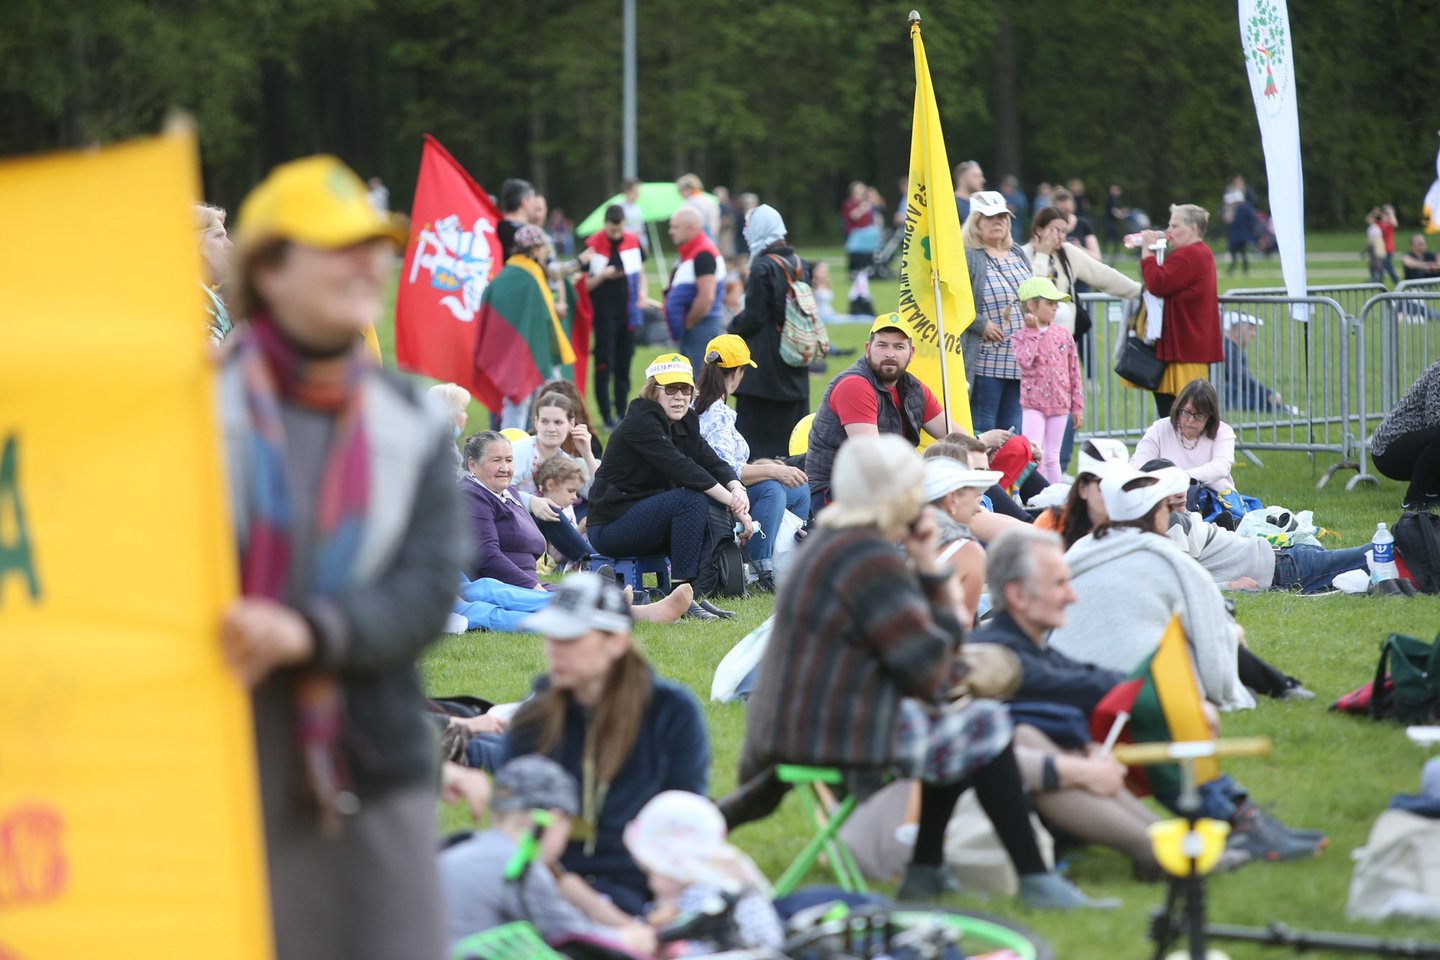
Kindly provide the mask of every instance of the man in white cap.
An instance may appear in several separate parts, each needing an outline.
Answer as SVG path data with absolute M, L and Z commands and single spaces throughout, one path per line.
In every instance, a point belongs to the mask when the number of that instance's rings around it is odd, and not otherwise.
M 1222 317 L 1224 331 L 1222 381 L 1221 392 L 1225 410 L 1255 410 L 1269 412 L 1282 405 L 1280 394 L 1258 380 L 1250 372 L 1245 351 L 1255 341 L 1260 327 L 1265 324 L 1262 318 L 1238 311 L 1226 310 Z
M 896 434 L 918 447 L 922 431 L 938 439 L 946 435 L 953 427 L 938 398 L 917 378 L 906 371 L 914 355 L 915 329 L 897 312 L 876 316 L 863 355 L 831 381 L 816 411 L 809 436 L 805 470 L 809 478 L 812 497 L 812 514 L 817 512 L 829 501 L 831 468 L 837 451 L 848 438 L 864 435 Z

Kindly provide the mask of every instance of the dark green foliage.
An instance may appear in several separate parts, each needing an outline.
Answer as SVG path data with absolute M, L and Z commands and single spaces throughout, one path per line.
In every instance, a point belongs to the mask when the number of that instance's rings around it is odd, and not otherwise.
M 18 153 L 104 142 L 155 130 L 172 106 L 197 115 L 209 197 L 232 205 L 271 164 L 309 152 L 330 151 L 390 184 L 396 206 L 408 205 L 423 132 L 435 133 L 492 192 L 506 176 L 524 176 L 577 216 L 616 190 L 620 170 L 621 0 L 532 0 L 528 2 L 413 0 L 2 0 L 0 21 L 0 153 Z M 1129 0 L 936 1 L 920 11 L 951 160 L 979 159 L 993 183 L 1014 171 L 1026 185 L 1083 176 L 1097 202 L 1111 180 L 1153 214 L 1177 199 L 1214 205 L 1226 176 L 1240 171 L 1263 193 L 1264 172 L 1234 8 L 1229 2 L 1139 4 Z M 827 0 L 790 4 L 756 0 L 638 0 L 641 176 L 663 180 L 693 169 L 708 183 L 755 191 L 782 209 L 798 235 L 832 235 L 836 205 L 850 178 L 872 181 L 892 203 L 907 162 L 913 75 L 904 4 Z M 1351 225 L 1373 204 L 1393 201 L 1406 225 L 1415 222 L 1437 144 L 1434 103 L 1440 72 L 1417 6 L 1396 1 L 1310 0 L 1291 7 L 1310 226 Z

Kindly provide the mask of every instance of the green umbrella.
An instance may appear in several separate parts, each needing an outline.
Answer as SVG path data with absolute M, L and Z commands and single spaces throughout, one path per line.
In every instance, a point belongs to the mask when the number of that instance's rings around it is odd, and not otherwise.
M 640 184 L 638 202 L 643 219 L 647 222 L 665 221 L 682 205 L 683 199 L 673 182 L 650 182 Z M 576 237 L 584 237 L 594 233 L 602 228 L 605 208 L 613 204 L 624 204 L 624 194 L 618 194 L 608 199 L 587 216 L 575 229 Z M 714 199 L 713 195 L 706 193 L 707 197 Z

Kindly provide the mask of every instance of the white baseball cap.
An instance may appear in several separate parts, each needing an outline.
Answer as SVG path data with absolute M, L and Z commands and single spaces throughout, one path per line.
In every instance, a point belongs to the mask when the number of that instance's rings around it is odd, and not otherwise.
M 1123 465 L 1128 464 L 1129 452 L 1124 442 L 1117 439 L 1102 437 L 1086 439 L 1078 448 L 1077 467 L 1077 477 L 1082 474 L 1101 475 L 1118 464 Z
M 978 213 L 983 216 L 993 216 L 1001 214 L 1009 214 L 1009 210 L 1003 195 L 996 191 L 980 191 L 971 195 L 970 202 L 971 213 Z
M 546 607 L 522 620 L 519 627 L 556 640 L 566 641 L 577 639 L 594 630 L 616 633 L 628 633 L 632 625 L 629 605 L 619 587 L 596 574 L 588 572 L 577 572 L 566 576 Z
M 1157 471 L 1147 472 L 1131 469 L 1107 468 L 1101 477 L 1100 488 L 1110 522 L 1127 521 L 1141 519 L 1161 501 L 1175 494 L 1185 493 L 1189 486 L 1189 476 L 1177 467 L 1168 467 Z
M 944 457 L 935 457 L 925 461 L 924 495 L 926 502 L 935 502 L 954 490 L 965 488 L 988 489 L 998 483 L 1003 475 L 1000 471 L 982 470 L 973 470 L 953 459 Z
M 1249 324 L 1257 326 L 1264 326 L 1263 318 L 1239 311 L 1231 310 L 1222 312 L 1223 329 L 1227 331 L 1240 324 Z

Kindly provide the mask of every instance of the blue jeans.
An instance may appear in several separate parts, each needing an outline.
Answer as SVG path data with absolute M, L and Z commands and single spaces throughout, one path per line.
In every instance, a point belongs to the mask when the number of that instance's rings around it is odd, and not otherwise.
M 602 525 L 590 524 L 590 538 L 600 554 L 611 557 L 666 555 L 670 558 L 673 579 L 686 581 L 695 579 L 703 556 L 708 557 L 709 542 L 707 524 L 710 500 L 704 493 L 688 489 L 676 488 L 637 501 L 618 519 Z
M 704 362 L 705 348 L 709 341 L 724 332 L 722 319 L 718 317 L 709 317 L 701 320 L 692 328 L 685 332 L 679 343 L 679 352 L 686 356 L 691 362 L 697 381 Z
M 482 629 L 505 632 L 521 631 L 520 623 L 530 614 L 545 608 L 550 602 L 553 595 L 549 592 L 520 587 L 489 578 L 467 581 L 463 579 L 452 607 L 453 612 L 465 618 L 469 629 Z
M 1343 572 L 1367 569 L 1366 546 L 1329 550 L 1317 545 L 1301 544 L 1277 549 L 1273 585 L 1274 589 L 1293 589 L 1297 587 L 1301 593 L 1311 593 L 1328 589 L 1334 577 Z
M 1216 779 L 1197 788 L 1200 802 L 1199 816 L 1212 819 L 1230 822 L 1234 816 L 1238 807 L 1248 796 L 1247 791 L 1228 775 L 1222 774 Z M 1181 815 L 1178 805 L 1179 794 L 1156 794 L 1155 799 L 1174 814 Z
M 970 398 L 972 420 L 975 435 L 997 428 L 1014 430 L 1017 434 L 1021 430 L 1020 383 L 1019 379 L 1005 379 L 976 375 Z
M 752 562 L 758 563 L 771 560 L 784 513 L 788 510 L 803 519 L 809 519 L 810 497 L 808 485 L 802 484 L 796 487 L 788 487 L 776 480 L 764 480 L 747 487 L 751 517 L 760 524 L 761 534 L 751 538 L 746 547 Z
M 579 562 L 596 552 L 592 546 L 571 522 L 562 514 L 554 521 L 542 521 L 536 520 L 536 524 L 547 543 L 554 547 L 565 559 L 574 562 Z

